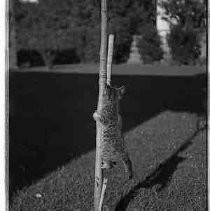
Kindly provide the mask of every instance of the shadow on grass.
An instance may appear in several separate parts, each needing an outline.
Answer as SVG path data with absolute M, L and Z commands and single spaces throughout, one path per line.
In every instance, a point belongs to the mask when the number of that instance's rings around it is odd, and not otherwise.
M 192 144 L 192 140 L 197 136 L 199 132 L 205 129 L 207 127 L 205 127 L 195 131 L 188 139 L 184 141 L 180 147 L 167 159 L 158 166 L 150 175 L 146 177 L 144 181 L 140 182 L 129 191 L 119 202 L 116 207 L 115 211 L 126 211 L 127 208 L 131 200 L 135 198 L 140 188 L 151 188 L 156 185 L 157 185 L 156 191 L 159 192 L 168 186 L 172 178 L 173 174 L 176 170 L 179 164 L 186 160 L 188 158 L 180 156 L 178 154 L 184 151 Z
M 98 75 L 76 74 L 42 73 L 32 73 L 10 72 L 9 105 L 9 147 L 10 195 L 16 190 L 24 186 L 29 185 L 60 166 L 65 164 L 71 160 L 95 148 L 95 123 L 92 118 L 92 114 L 96 108 L 98 92 Z M 123 84 L 127 86 L 127 92 L 122 102 L 121 109 L 123 117 L 123 132 L 127 131 L 167 109 L 178 111 L 194 112 L 199 114 L 205 113 L 206 105 L 202 103 L 206 95 L 202 90 L 206 87 L 206 75 L 197 75 L 189 77 L 140 76 L 113 76 L 113 84 L 119 85 Z

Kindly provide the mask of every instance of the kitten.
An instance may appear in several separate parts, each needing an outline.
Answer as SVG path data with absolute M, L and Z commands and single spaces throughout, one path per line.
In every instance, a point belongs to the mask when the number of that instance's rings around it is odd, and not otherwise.
M 102 163 L 101 168 L 106 169 L 110 169 L 116 165 L 117 160 L 121 159 L 124 165 L 126 173 L 128 173 L 130 179 L 133 177 L 132 164 L 125 146 L 124 138 L 122 132 L 122 119 L 119 113 L 119 103 L 125 91 L 125 87 L 116 88 L 106 84 L 103 95 L 103 106 L 99 115 L 96 110 L 92 117 L 101 124 L 102 128 L 102 145 L 101 149 L 102 153 Z

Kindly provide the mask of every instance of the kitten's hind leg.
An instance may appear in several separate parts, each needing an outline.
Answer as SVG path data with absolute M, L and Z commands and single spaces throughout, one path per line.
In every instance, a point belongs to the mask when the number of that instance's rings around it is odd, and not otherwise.
M 124 152 L 121 157 L 123 164 L 124 164 L 125 172 L 128 173 L 128 178 L 129 180 L 133 178 L 133 174 L 132 163 L 127 152 Z
M 116 162 L 115 162 L 109 161 L 111 162 L 102 162 L 101 167 L 103 169 L 112 169 L 116 164 Z

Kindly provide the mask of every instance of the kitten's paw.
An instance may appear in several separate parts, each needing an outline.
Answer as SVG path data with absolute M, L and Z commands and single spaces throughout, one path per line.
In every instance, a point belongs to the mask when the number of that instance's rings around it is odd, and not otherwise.
M 133 173 L 129 173 L 128 178 L 128 180 L 132 180 L 133 178 Z
M 116 164 L 116 162 L 102 162 L 101 167 L 103 169 L 112 169 Z
M 96 110 L 93 114 L 93 117 L 96 122 L 100 117 L 100 116 L 97 112 Z

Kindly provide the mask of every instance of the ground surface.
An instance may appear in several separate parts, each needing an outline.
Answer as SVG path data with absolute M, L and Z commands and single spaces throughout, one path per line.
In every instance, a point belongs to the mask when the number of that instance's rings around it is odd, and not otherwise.
M 152 119 L 135 128 L 126 134 L 126 139 L 133 164 L 135 173 L 134 180 L 126 182 L 126 176 L 120 163 L 118 167 L 110 172 L 108 186 L 105 199 L 105 204 L 112 210 L 190 210 L 206 210 L 207 191 L 206 162 L 206 130 L 196 131 L 196 125 L 197 117 L 192 114 L 165 111 Z M 95 153 L 92 151 L 69 163 L 28 188 L 26 188 L 16 194 L 11 205 L 11 210 L 78 210 L 91 210 L 93 199 L 94 169 L 94 161 Z
M 125 84 L 128 90 L 121 104 L 123 119 L 123 130 L 126 135 L 126 140 L 134 167 L 135 175 L 134 180 L 127 182 L 121 163 L 116 169 L 111 171 L 105 200 L 105 204 L 109 206 L 110 210 L 190 210 L 206 210 L 207 176 L 206 155 L 206 129 L 198 131 L 196 126 L 199 116 L 206 114 L 206 95 L 203 91 L 206 86 L 206 76 L 203 68 L 185 68 L 183 72 L 173 67 L 168 69 L 171 74 L 165 74 L 166 69 L 157 67 L 148 69 L 148 73 L 143 73 L 147 69 L 139 68 L 140 74 L 125 74 L 113 76 L 113 83 L 119 85 Z M 94 74 L 73 74 L 74 71 L 67 68 L 69 73 L 64 75 L 54 69 L 52 74 L 43 70 L 27 70 L 11 71 L 10 76 L 10 197 L 10 210 L 91 210 L 93 198 L 95 147 L 95 124 L 92 118 L 92 114 L 96 106 L 98 88 L 97 84 L 98 76 Z M 137 72 L 138 68 L 133 66 L 128 66 L 132 72 Z M 64 69 L 61 73 L 67 73 Z
M 206 66 L 176 66 L 158 65 L 154 66 L 150 65 L 130 64 L 123 64 L 119 65 L 113 65 L 112 70 L 112 74 L 117 75 L 148 75 L 177 76 L 186 76 L 203 73 L 206 73 Z M 99 66 L 99 64 L 78 64 L 74 65 L 64 65 L 54 66 L 54 68 L 50 70 L 49 70 L 45 67 L 39 67 L 27 68 L 19 69 L 20 72 L 47 72 L 68 73 L 72 73 L 93 74 L 98 74 Z

